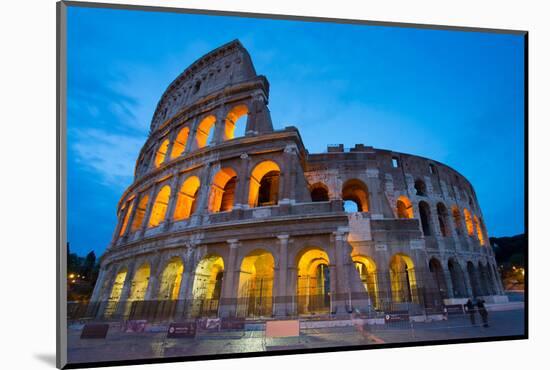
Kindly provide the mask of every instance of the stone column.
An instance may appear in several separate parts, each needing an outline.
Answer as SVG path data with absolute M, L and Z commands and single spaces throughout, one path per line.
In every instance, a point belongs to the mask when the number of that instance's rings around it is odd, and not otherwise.
M 216 120 L 214 130 L 212 143 L 215 144 L 219 144 L 223 142 L 226 138 L 225 137 L 225 125 L 226 109 L 223 107 L 218 110 L 218 111 L 216 115 Z
M 182 279 L 179 290 L 178 295 L 178 301 L 176 309 L 176 318 L 182 318 L 185 314 L 189 315 L 192 306 L 193 300 L 193 287 L 195 275 L 195 272 L 197 264 L 195 262 L 195 253 L 196 249 L 192 246 L 188 246 L 187 253 L 187 257 L 184 261 L 184 270 L 182 275 Z
M 229 255 L 225 271 L 224 272 L 224 278 L 222 283 L 222 287 L 219 313 L 221 317 L 228 317 L 235 316 L 236 313 L 238 293 L 238 276 L 236 276 L 238 271 L 237 266 L 236 267 L 239 242 L 238 239 L 229 239 L 227 242 L 230 248 Z
M 249 170 L 250 172 L 250 159 L 248 154 L 244 153 L 240 155 L 241 161 L 238 169 L 237 170 L 237 182 L 234 209 L 244 208 L 248 207 L 248 196 L 250 176 Z
M 124 233 L 122 237 L 124 241 L 127 240 L 127 239 L 131 232 L 132 225 L 134 221 L 135 215 L 137 211 L 138 205 L 139 207 L 139 202 L 141 199 L 142 194 L 137 194 L 139 195 L 136 195 L 133 201 L 133 207 L 132 212 L 128 220 L 127 226 Z
M 107 274 L 106 269 L 104 268 L 100 268 L 99 274 L 91 297 L 89 302 L 94 302 L 98 301 L 103 290 L 103 288 L 105 284 L 105 278 Z
M 349 281 L 344 264 L 343 252 L 345 233 L 339 230 L 340 231 L 333 232 L 334 240 L 333 248 L 335 257 L 336 283 L 335 288 L 336 290 L 333 301 L 333 311 L 335 310 L 338 315 L 346 313 L 346 305 L 349 292 Z M 331 275 L 332 278 L 335 275 Z
M 200 184 L 199 192 L 196 199 L 197 205 L 195 209 L 197 215 L 207 213 L 206 204 L 208 199 L 211 182 L 211 167 L 212 167 L 209 161 L 202 169 L 200 175 Z
M 167 230 L 169 229 L 173 222 L 174 217 L 174 213 L 178 198 L 179 194 L 179 189 L 181 185 L 181 180 L 182 176 L 177 173 L 175 173 L 170 181 L 170 185 L 171 193 L 166 213 L 165 218 L 164 225 L 164 229 Z
M 289 234 L 282 234 L 277 236 L 279 243 L 279 267 L 277 277 L 277 287 L 276 294 L 274 298 L 274 316 L 287 316 L 287 310 L 288 297 L 287 286 L 288 260 L 288 250 Z
M 158 184 L 156 183 L 155 183 L 152 188 L 146 207 L 146 209 L 143 221 L 141 226 L 140 233 L 141 237 L 143 237 L 148 227 L 149 221 L 155 201 L 156 200 Z

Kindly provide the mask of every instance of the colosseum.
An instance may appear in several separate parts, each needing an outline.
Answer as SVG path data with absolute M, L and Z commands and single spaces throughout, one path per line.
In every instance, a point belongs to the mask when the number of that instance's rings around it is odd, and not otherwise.
M 153 313 L 171 319 L 205 317 L 264 319 L 284 317 L 318 317 L 353 313 L 376 315 L 401 310 L 419 314 L 438 312 L 446 305 L 463 304 L 467 297 L 482 297 L 491 303 L 506 301 L 481 211 L 473 188 L 467 179 L 447 165 L 426 158 L 358 144 L 348 149 L 341 145 L 329 145 L 325 153 L 308 153 L 296 126 L 274 130 L 268 107 L 269 83 L 265 76 L 257 74 L 247 51 L 237 39 L 200 57 L 170 84 L 162 96 L 153 115 L 149 135 L 137 158 L 134 180 L 118 203 L 118 222 L 111 243 L 101 259 L 101 268 L 91 302 L 96 304 L 97 318 L 140 318 Z

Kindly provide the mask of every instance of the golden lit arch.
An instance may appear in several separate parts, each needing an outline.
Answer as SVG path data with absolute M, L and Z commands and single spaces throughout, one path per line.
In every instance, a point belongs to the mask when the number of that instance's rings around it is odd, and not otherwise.
M 107 317 L 109 317 L 113 314 L 116 309 L 122 293 L 128 272 L 127 268 L 122 268 L 116 275 L 114 280 L 108 300 L 108 303 L 106 307 L 104 315 Z
M 411 201 L 405 196 L 401 195 L 398 199 L 396 203 L 397 213 L 397 217 L 400 218 L 404 218 L 409 219 L 414 217 L 413 212 L 413 207 Z
M 130 216 L 133 210 L 134 202 L 133 200 L 128 207 L 126 208 L 128 208 L 124 216 L 123 222 L 119 233 L 119 236 L 121 236 L 125 233 L 129 219 Z
M 393 299 L 394 302 L 418 302 L 418 296 L 416 291 L 417 285 L 413 262 L 410 257 L 401 253 L 393 255 L 390 261 L 390 273 L 391 287 Z
M 277 204 L 278 198 L 278 188 L 280 169 L 276 162 L 268 160 L 261 162 L 255 166 L 251 173 L 250 179 L 249 200 L 248 198 L 249 207 L 253 208 L 257 206 Z M 264 203 L 263 199 L 259 201 L 260 190 L 266 190 L 266 200 Z M 267 175 L 274 177 L 270 177 L 269 185 L 267 184 L 264 178 Z
M 174 213 L 174 220 L 180 220 L 185 219 L 191 216 L 195 212 L 196 199 L 200 185 L 200 179 L 196 176 L 191 176 L 185 180 L 180 189 L 177 200 L 176 207 Z
M 212 181 L 208 205 L 208 209 L 210 213 L 229 211 L 233 208 L 237 175 L 235 171 L 231 168 L 222 168 L 217 172 Z
M 151 215 L 149 219 L 149 227 L 155 227 L 159 225 L 164 222 L 166 215 L 167 210 L 171 192 L 170 186 L 166 185 L 159 191 L 152 208 Z
M 235 138 L 235 130 L 237 122 L 242 117 L 248 114 L 248 107 L 245 105 L 237 105 L 230 110 L 226 117 L 225 124 L 224 140 L 229 140 Z
M 456 233 L 459 235 L 461 234 L 462 227 L 461 216 L 459 208 L 455 205 L 453 207 L 452 205 L 451 211 L 453 219 L 453 221 Z
M 171 258 L 166 265 L 164 269 L 162 274 L 158 297 L 159 300 L 176 300 L 178 299 L 184 267 L 183 262 L 181 258 L 176 256 Z
M 160 145 L 156 153 L 155 160 L 155 167 L 159 167 L 165 161 L 168 149 L 169 143 L 169 139 L 165 139 Z
M 198 126 L 195 138 L 196 147 L 200 149 L 204 147 L 208 144 L 208 140 L 211 134 L 211 131 L 214 126 L 216 121 L 216 116 L 210 115 L 203 119 Z
M 357 204 L 357 212 L 368 212 L 369 208 L 369 200 L 368 189 L 365 183 L 360 180 L 356 179 L 350 179 L 344 183 L 342 190 L 342 199 L 345 201 L 352 201 Z
M 474 228 L 471 214 L 466 208 L 463 210 L 464 214 L 465 222 L 467 230 L 468 235 L 472 236 L 474 233 Z
M 224 262 L 221 256 L 215 255 L 208 255 L 201 259 L 195 270 L 192 295 L 193 296 L 192 307 L 192 316 L 207 316 L 211 314 L 217 315 L 217 311 L 221 294 L 224 269 Z
M 329 267 L 330 263 L 328 255 L 325 251 L 319 248 L 314 247 L 303 250 L 297 257 L 297 301 L 299 314 L 328 312 L 330 308 L 330 272 Z
M 189 127 L 183 127 L 179 132 L 173 144 L 172 150 L 171 153 L 171 158 L 173 159 L 179 157 L 185 151 L 189 134 Z
M 133 279 L 128 301 L 135 301 L 144 300 L 146 293 L 149 281 L 150 275 L 150 265 L 147 263 L 143 263 L 136 271 Z
M 475 227 L 475 228 L 480 245 L 485 245 L 483 233 L 480 224 L 480 222 L 477 216 L 474 215 L 473 219 Z
M 359 275 L 362 283 L 366 291 L 367 291 L 374 306 L 378 305 L 377 267 L 373 259 L 369 257 L 361 255 L 352 256 L 352 260 Z
M 137 208 L 135 211 L 135 215 L 132 223 L 131 230 L 133 232 L 139 229 L 142 225 L 144 217 L 145 217 L 146 209 L 148 203 L 149 197 L 148 195 L 144 195 L 140 200 Z
M 251 252 L 243 259 L 240 267 L 238 297 L 241 303 L 238 308 L 237 316 L 271 316 L 272 310 L 273 282 L 275 261 L 273 255 L 267 251 L 262 249 L 258 249 Z

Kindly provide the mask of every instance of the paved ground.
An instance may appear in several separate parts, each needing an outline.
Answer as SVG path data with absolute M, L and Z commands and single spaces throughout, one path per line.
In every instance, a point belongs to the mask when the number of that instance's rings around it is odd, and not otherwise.
M 284 349 L 296 349 L 364 345 L 379 343 L 395 343 L 417 341 L 487 337 L 523 334 L 523 310 L 490 312 L 490 328 L 484 328 L 479 325 L 479 315 L 477 319 L 478 325 L 472 326 L 468 318 L 463 316 L 455 316 L 446 321 L 437 321 L 426 323 L 397 323 L 359 327 L 343 327 L 312 329 L 302 329 L 300 337 L 288 338 L 265 338 L 264 331 L 230 331 L 207 333 L 199 333 L 197 337 L 192 339 L 166 339 L 166 332 L 124 333 L 114 328 L 110 329 L 106 339 L 80 339 L 80 329 L 70 329 L 68 340 L 69 345 L 68 358 L 70 363 L 150 358 L 156 357 L 189 356 L 214 354 L 274 351 Z

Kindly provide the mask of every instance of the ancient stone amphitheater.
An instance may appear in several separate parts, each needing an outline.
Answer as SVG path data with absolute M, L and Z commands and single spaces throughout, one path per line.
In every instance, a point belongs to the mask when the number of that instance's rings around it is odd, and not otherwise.
M 268 107 L 269 83 L 265 76 L 257 75 L 250 56 L 239 41 L 233 41 L 214 50 L 197 60 L 170 84 L 159 101 L 152 120 L 149 136 L 137 158 L 134 181 L 123 194 L 118 205 L 118 223 L 111 244 L 101 259 L 101 269 L 91 301 L 97 305 L 97 317 L 109 318 L 157 316 L 167 318 L 215 316 L 264 319 L 271 317 L 339 315 L 353 312 L 367 315 L 399 310 L 422 313 L 437 312 L 445 305 L 463 303 L 466 297 L 484 296 L 487 302 L 506 300 L 473 186 L 455 170 L 434 160 L 357 144 L 346 150 L 342 145 L 330 145 L 325 153 L 309 154 L 296 127 L 274 130 Z

